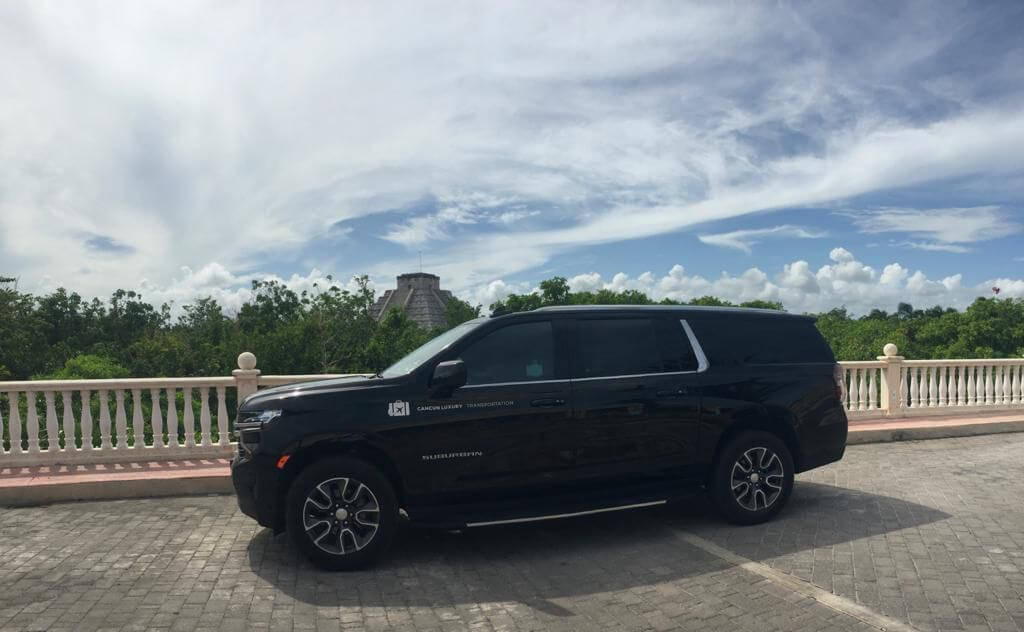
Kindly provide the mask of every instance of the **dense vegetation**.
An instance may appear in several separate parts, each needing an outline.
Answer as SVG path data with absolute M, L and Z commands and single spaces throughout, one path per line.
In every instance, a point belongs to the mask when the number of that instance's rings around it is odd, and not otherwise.
M 298 293 L 275 281 L 253 281 L 251 299 L 232 315 L 208 297 L 183 306 L 180 315 L 172 317 L 169 306 L 154 307 L 133 291 L 117 290 L 107 302 L 86 299 L 63 288 L 39 297 L 17 291 L 12 279 L 0 279 L 0 379 L 229 375 L 239 351 L 250 350 L 258 356 L 260 369 L 271 374 L 378 371 L 439 332 L 422 329 L 398 311 L 389 312 L 380 323 L 369 315 L 374 296 L 365 278 L 358 278 L 354 293 L 334 286 Z M 1003 357 L 1024 355 L 1024 300 L 979 298 L 965 311 L 935 307 L 921 311 L 902 303 L 893 314 L 878 310 L 854 319 L 842 307 L 817 316 L 817 324 L 841 360 L 874 359 L 886 342 L 895 342 L 908 358 Z M 516 311 L 561 304 L 649 304 L 657 302 L 638 291 L 571 292 L 565 279 L 558 277 L 542 282 L 538 293 L 511 296 L 491 306 L 492 310 Z M 480 309 L 457 299 L 448 306 L 448 327 L 479 315 Z M 691 301 L 703 305 L 729 305 L 711 296 Z M 757 301 L 743 306 L 782 309 L 781 304 Z

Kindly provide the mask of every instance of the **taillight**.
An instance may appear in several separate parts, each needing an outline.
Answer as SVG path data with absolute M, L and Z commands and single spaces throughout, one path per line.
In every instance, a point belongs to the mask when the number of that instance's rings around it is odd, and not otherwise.
M 846 388 L 844 380 L 844 373 L 841 365 L 835 363 L 833 373 L 836 390 L 836 395 L 840 402 L 845 402 L 846 394 Z

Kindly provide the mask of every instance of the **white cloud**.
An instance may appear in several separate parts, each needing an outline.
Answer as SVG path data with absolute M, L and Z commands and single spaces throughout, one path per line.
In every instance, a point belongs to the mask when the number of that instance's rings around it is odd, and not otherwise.
M 814 231 L 803 227 L 790 225 L 781 225 L 770 228 L 737 230 L 725 233 L 699 235 L 698 238 L 702 243 L 741 250 L 748 254 L 752 254 L 752 246 L 766 239 L 779 238 L 788 238 L 811 239 L 824 237 L 828 234 L 823 231 Z
M 901 209 L 897 208 L 855 212 L 848 211 L 841 214 L 851 217 L 861 232 L 870 234 L 885 233 L 904 233 L 925 241 L 906 241 L 896 244 L 922 250 L 961 253 L 971 252 L 970 248 L 958 244 L 975 243 L 1009 236 L 1020 232 L 1024 227 L 998 206 L 990 205 L 966 208 Z
M 500 213 L 491 218 L 492 223 L 502 224 L 508 226 L 530 217 L 535 217 L 541 214 L 539 210 L 513 210 Z
M 991 296 L 991 286 L 999 286 L 1001 297 L 1024 297 L 1024 279 L 994 279 L 972 285 L 964 285 L 961 273 L 932 280 L 920 269 L 912 273 L 899 263 L 889 263 L 879 275 L 845 248 L 835 248 L 830 253 L 831 262 L 813 272 L 808 262 L 801 260 L 784 265 L 781 271 L 772 273 L 753 267 L 738 273 L 724 272 L 717 278 L 688 274 L 682 265 L 676 264 L 664 276 L 658 277 L 648 271 L 634 278 L 620 271 L 608 281 L 595 271 L 568 278 L 573 291 L 584 291 L 637 289 L 656 299 L 668 298 L 685 301 L 708 295 L 738 303 L 758 299 L 782 302 L 789 311 L 818 313 L 843 305 L 854 314 L 864 314 L 875 308 L 893 311 L 900 302 L 908 302 L 918 307 L 938 305 L 963 309 L 979 296 Z
M 801 260 L 785 265 L 782 272 L 778 278 L 779 285 L 783 288 L 791 288 L 802 292 L 806 294 L 815 294 L 821 291 L 816 276 L 810 269 L 808 262 Z
M 489 313 L 488 309 L 491 304 L 504 299 L 511 294 L 523 294 L 531 292 L 535 289 L 527 282 L 513 283 L 507 283 L 501 280 L 496 280 L 481 286 L 459 294 L 472 305 L 482 305 L 484 314 Z
M 971 252 L 970 248 L 954 244 L 929 242 L 908 242 L 910 241 L 897 244 L 921 250 L 947 252 L 961 254 Z
M 634 277 L 621 271 L 607 279 L 597 272 L 582 273 L 568 278 L 569 285 L 574 291 L 623 290 L 632 289 L 641 291 L 656 299 L 667 298 L 685 300 L 710 295 L 736 302 L 759 299 L 783 302 L 788 310 L 796 312 L 819 312 L 843 305 L 858 315 L 876 308 L 893 311 L 899 302 L 909 302 L 917 306 L 939 305 L 964 308 L 977 296 L 991 296 L 991 287 L 999 286 L 1001 297 L 1024 297 L 1024 279 L 998 278 L 964 286 L 961 273 L 933 279 L 920 270 L 912 272 L 898 262 L 888 264 L 878 273 L 845 248 L 837 247 L 829 252 L 830 262 L 813 271 L 810 262 L 799 260 L 786 264 L 778 272 L 754 267 L 741 271 L 723 271 L 717 278 L 691 274 L 679 263 L 661 277 L 648 270 Z M 243 303 L 251 298 L 251 279 L 277 280 L 297 292 L 322 290 L 333 284 L 353 291 L 357 286 L 349 279 L 327 279 L 325 273 L 315 268 L 305 275 L 294 274 L 286 278 L 264 273 L 242 274 L 232 272 L 222 264 L 212 263 L 196 271 L 186 267 L 181 269 L 171 283 L 163 285 L 146 280 L 132 287 L 143 294 L 144 299 L 156 305 L 170 302 L 174 314 L 180 313 L 181 306 L 202 297 L 210 296 L 217 300 L 229 314 L 237 312 Z M 513 293 L 522 294 L 536 291 L 540 279 L 512 281 L 498 279 L 472 287 L 457 289 L 456 294 L 472 304 L 487 307 Z M 385 289 L 393 287 L 393 277 L 377 278 L 376 288 Z M 451 289 L 445 278 L 441 285 Z M 51 282 L 46 289 L 53 289 L 57 285 Z
M 90 296 L 136 285 L 142 277 L 157 286 L 173 286 L 184 264 L 198 271 L 215 260 L 231 271 L 303 263 L 343 275 L 366 272 L 388 277 L 415 264 L 415 255 L 387 260 L 337 248 L 309 251 L 337 222 L 406 206 L 431 194 L 443 202 L 440 211 L 371 231 L 411 250 L 440 239 L 446 248 L 424 255 L 424 264 L 460 288 L 519 275 L 571 250 L 682 230 L 702 223 L 790 206 L 808 206 L 950 178 L 1016 178 L 1024 169 L 1024 107 L 1013 65 L 992 63 L 972 34 L 982 12 L 935 5 L 871 13 L 858 6 L 820 11 L 812 6 L 653 5 L 644 11 L 610 3 L 590 5 L 582 19 L 575 5 L 489 5 L 478 11 L 424 4 L 306 2 L 298 11 L 271 4 L 174 2 L 155 7 L 138 3 L 5 3 L 0 21 L 0 77 L 11 87 L 0 102 L 0 270 L 38 287 L 46 277 Z M 541 213 L 524 222 L 494 202 L 536 203 Z M 123 249 L 98 253 L 82 236 L 100 235 Z M 1019 41 L 1000 42 L 1000 57 L 1014 60 Z M 943 244 L 940 232 L 913 241 Z
M 443 240 L 449 238 L 448 229 L 455 225 L 475 224 L 477 220 L 476 214 L 470 209 L 457 206 L 448 206 L 432 214 L 412 218 L 405 224 L 393 225 L 385 235 L 384 239 L 407 246 L 417 246 L 430 241 Z
M 282 283 L 297 293 L 305 292 L 316 293 L 334 286 L 354 292 L 358 287 L 352 279 L 327 278 L 327 274 L 315 268 L 306 275 L 294 274 L 286 278 L 266 273 L 256 273 L 244 275 L 232 273 L 219 263 L 213 262 L 196 271 L 184 266 L 170 284 L 163 285 L 144 279 L 135 287 L 147 302 L 157 306 L 166 303 L 172 306 L 172 315 L 180 315 L 182 306 L 193 302 L 199 298 L 211 297 L 219 303 L 227 314 L 236 314 L 244 303 L 252 298 L 251 280 L 274 281 Z

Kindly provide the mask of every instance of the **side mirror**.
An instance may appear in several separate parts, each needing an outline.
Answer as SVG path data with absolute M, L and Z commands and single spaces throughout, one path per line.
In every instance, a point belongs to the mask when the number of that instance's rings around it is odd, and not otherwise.
M 459 359 L 439 363 L 435 368 L 431 380 L 431 387 L 437 389 L 448 389 L 453 390 L 466 384 L 467 378 L 467 371 L 464 362 Z

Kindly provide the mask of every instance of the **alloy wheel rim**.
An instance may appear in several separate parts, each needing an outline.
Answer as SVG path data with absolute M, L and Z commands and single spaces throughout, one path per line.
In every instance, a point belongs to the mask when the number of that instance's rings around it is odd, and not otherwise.
M 307 535 L 320 550 L 333 555 L 344 555 L 356 552 L 366 547 L 374 538 L 379 528 L 380 506 L 371 489 L 358 480 L 348 477 L 336 477 L 321 482 L 312 489 L 305 500 L 303 508 L 303 526 Z
M 746 450 L 733 465 L 731 476 L 731 490 L 735 500 L 743 509 L 754 512 L 766 510 L 774 504 L 782 494 L 785 473 L 781 458 L 769 448 L 759 446 Z

